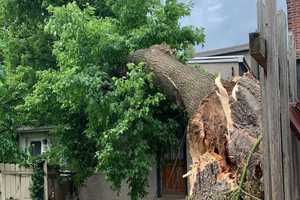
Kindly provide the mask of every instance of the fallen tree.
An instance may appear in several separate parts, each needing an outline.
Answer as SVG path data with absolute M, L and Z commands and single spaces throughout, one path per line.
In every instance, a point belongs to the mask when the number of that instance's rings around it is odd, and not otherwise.
M 222 81 L 219 77 L 214 80 L 213 76 L 201 73 L 195 68 L 191 66 L 183 64 L 176 60 L 171 49 L 164 45 L 156 45 L 149 48 L 136 51 L 132 57 L 132 61 L 137 63 L 144 62 L 149 70 L 153 72 L 155 76 L 157 84 L 167 96 L 185 109 L 189 117 L 189 122 L 187 128 L 187 135 L 188 151 L 192 161 L 188 172 L 184 177 L 188 178 L 189 188 L 189 194 L 195 199 L 230 199 L 238 188 L 240 176 L 243 167 L 246 162 L 246 158 L 251 149 L 255 144 L 261 132 L 261 100 L 260 89 L 258 81 L 249 73 L 230 81 Z M 261 154 L 259 149 L 252 157 L 247 168 L 248 175 L 246 180 L 239 190 L 244 192 L 246 200 L 250 194 L 260 198 L 262 195 L 261 181 L 262 176 L 261 163 Z

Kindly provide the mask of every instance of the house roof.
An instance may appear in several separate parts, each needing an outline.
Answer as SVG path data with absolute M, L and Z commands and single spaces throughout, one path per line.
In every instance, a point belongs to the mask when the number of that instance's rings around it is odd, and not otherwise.
M 217 63 L 246 63 L 245 58 L 243 55 L 238 55 L 236 56 L 221 56 L 203 57 L 195 57 L 188 61 L 188 64 L 200 64 Z
M 211 64 L 228 63 L 237 63 L 241 64 L 249 71 L 251 71 L 249 66 L 245 58 L 245 56 L 241 55 L 238 55 L 234 56 L 220 56 L 202 57 L 195 57 L 188 61 L 187 64 Z
M 219 56 L 231 54 L 235 54 L 243 52 L 249 51 L 249 44 L 243 44 L 241 45 L 232 46 L 230 47 L 217 49 L 205 51 L 197 53 L 195 57 L 204 57 L 215 56 Z
M 24 133 L 35 133 L 48 132 L 54 128 L 56 127 L 54 126 L 48 126 L 34 127 L 25 126 L 17 128 L 17 133 L 21 134 Z

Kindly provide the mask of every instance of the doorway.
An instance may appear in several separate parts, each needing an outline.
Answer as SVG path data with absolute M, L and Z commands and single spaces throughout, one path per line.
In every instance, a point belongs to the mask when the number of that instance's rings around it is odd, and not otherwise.
M 172 195 L 181 196 L 185 196 L 187 193 L 187 180 L 183 176 L 187 171 L 186 147 L 185 135 L 184 138 L 177 147 L 170 147 L 162 152 L 158 165 L 158 179 L 159 181 L 158 186 L 159 188 L 158 193 L 158 197 L 162 197 Z

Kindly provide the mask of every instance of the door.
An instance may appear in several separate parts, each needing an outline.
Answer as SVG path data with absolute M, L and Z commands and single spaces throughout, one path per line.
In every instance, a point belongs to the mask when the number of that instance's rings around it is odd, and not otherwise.
M 186 191 L 186 182 L 184 178 L 182 176 L 186 173 L 185 162 L 181 160 L 178 160 L 176 163 L 172 162 L 165 163 L 163 167 L 162 180 L 162 193 L 164 194 L 168 194 L 185 195 Z
M 173 148 L 169 149 L 169 151 L 164 153 L 161 165 L 161 174 L 162 192 L 162 196 L 170 194 L 173 195 L 185 195 L 187 190 L 187 186 L 186 179 L 183 178 L 183 175 L 186 174 L 187 169 L 186 168 L 186 160 L 185 145 L 181 145 L 180 149 L 178 148 Z

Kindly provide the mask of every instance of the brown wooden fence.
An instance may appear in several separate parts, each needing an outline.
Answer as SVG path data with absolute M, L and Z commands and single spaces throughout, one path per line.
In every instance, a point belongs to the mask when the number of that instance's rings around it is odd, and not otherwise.
M 253 56 L 261 66 L 261 80 L 263 103 L 263 136 L 264 160 L 263 164 L 264 174 L 264 188 L 266 200 L 300 200 L 300 182 L 300 144 L 296 137 L 291 134 L 290 125 L 290 121 L 288 113 L 290 103 L 297 100 L 296 56 L 294 40 L 292 34 L 288 34 L 287 21 L 286 14 L 282 11 L 277 11 L 276 4 L 276 0 L 258 0 L 258 32 L 250 35 L 250 51 Z
M 29 188 L 30 187 L 31 177 L 33 173 L 33 170 L 29 168 L 21 167 L 17 165 L 11 164 L 0 164 L 0 200 L 31 200 Z
M 22 167 L 18 165 L 12 164 L 0 164 L 0 200 L 31 200 L 30 191 L 31 178 L 33 173 L 33 168 L 28 168 Z M 45 175 L 44 180 L 44 200 L 69 200 L 76 199 L 76 194 L 74 194 L 74 190 L 72 182 L 69 177 L 69 174 L 62 174 L 52 170 L 49 173 L 48 171 L 47 163 L 44 166 Z

